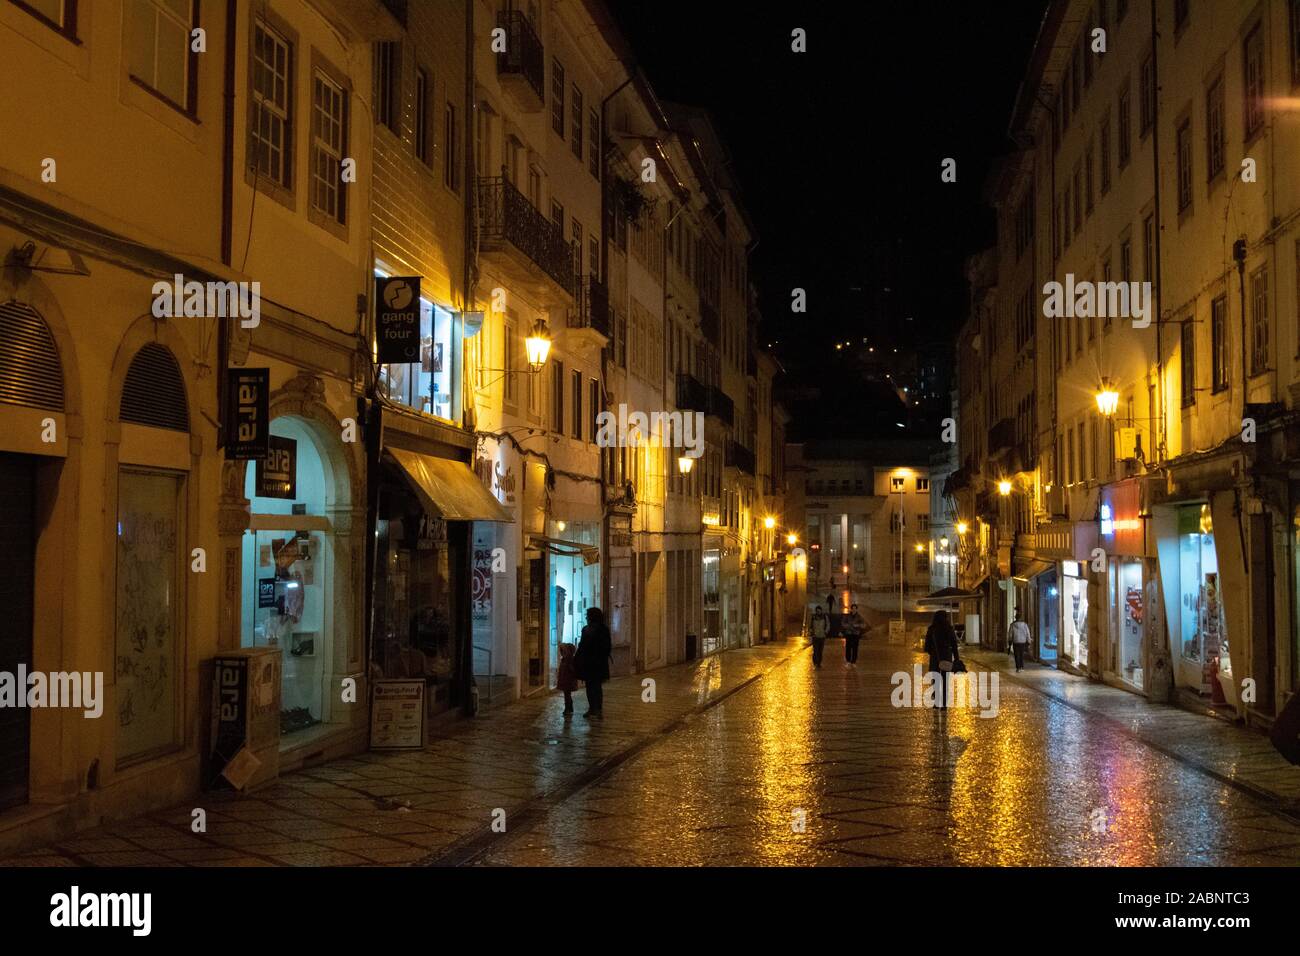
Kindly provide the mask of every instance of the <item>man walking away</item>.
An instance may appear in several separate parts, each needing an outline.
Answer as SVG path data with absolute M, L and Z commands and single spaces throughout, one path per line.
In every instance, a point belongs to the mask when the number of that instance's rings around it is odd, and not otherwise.
M 1031 637 L 1029 626 L 1023 619 L 1021 610 L 1017 609 L 1015 619 L 1009 629 L 1008 639 L 1013 652 L 1017 672 L 1023 671 L 1025 651 L 1030 641 Z
M 819 604 L 815 610 L 811 623 L 811 637 L 813 648 L 813 663 L 815 668 L 820 669 L 828 625 L 828 619 Z

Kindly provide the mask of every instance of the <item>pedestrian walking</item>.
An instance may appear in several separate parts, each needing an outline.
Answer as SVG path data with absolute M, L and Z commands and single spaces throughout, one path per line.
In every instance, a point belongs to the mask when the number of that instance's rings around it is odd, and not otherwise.
M 823 612 L 819 604 L 815 609 L 811 622 L 811 638 L 813 649 L 813 663 L 815 668 L 820 669 L 821 665 L 824 647 L 828 631 L 828 618 Z
M 845 617 L 842 627 L 845 638 L 845 658 L 846 666 L 856 667 L 860 641 L 866 626 L 866 622 L 858 610 L 858 605 L 853 604 L 849 614 Z
M 1008 638 L 1015 661 L 1016 671 L 1023 671 L 1025 651 L 1031 639 L 1031 634 L 1029 626 L 1023 619 L 1022 612 L 1017 608 L 1015 618 L 1009 629 Z
M 587 718 L 603 717 L 603 682 L 608 680 L 610 675 L 609 663 L 612 652 L 612 642 L 602 609 L 591 606 L 586 613 L 587 624 L 583 627 L 575 655 L 576 675 L 585 682 L 588 709 L 583 716 Z
M 940 688 L 938 708 L 946 709 L 947 691 L 952 672 L 960 663 L 956 634 L 950 622 L 948 612 L 940 609 L 935 614 L 925 636 L 924 649 L 929 657 L 929 672 L 935 675 L 933 679 Z
M 568 642 L 559 644 L 559 662 L 557 674 L 557 686 L 564 694 L 564 705 L 563 714 L 567 717 L 574 712 L 572 693 L 578 689 L 578 680 L 575 663 L 575 645 Z

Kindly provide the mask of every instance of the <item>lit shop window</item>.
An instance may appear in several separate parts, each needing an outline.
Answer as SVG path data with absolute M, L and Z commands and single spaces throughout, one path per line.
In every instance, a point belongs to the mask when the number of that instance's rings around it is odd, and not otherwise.
M 420 313 L 420 361 L 407 364 L 388 364 L 380 366 L 379 392 L 391 400 L 445 419 L 455 420 L 459 409 L 454 401 L 453 348 L 453 313 L 422 298 Z

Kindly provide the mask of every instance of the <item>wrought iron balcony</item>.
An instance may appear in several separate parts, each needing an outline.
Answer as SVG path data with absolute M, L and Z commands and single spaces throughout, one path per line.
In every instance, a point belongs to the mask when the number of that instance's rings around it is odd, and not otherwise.
M 743 472 L 750 475 L 755 475 L 755 457 L 754 452 L 734 440 L 728 440 L 726 447 L 724 466 L 729 467 L 734 467 Z
M 1014 447 L 1016 443 L 1015 424 L 1013 420 L 1005 418 L 998 421 L 989 431 L 988 444 L 988 452 L 990 456 L 995 455 L 1004 450 Z
M 478 179 L 477 192 L 479 242 L 485 252 L 497 251 L 508 245 L 524 255 L 569 296 L 574 296 L 576 283 L 574 266 L 575 256 L 572 245 L 564 239 L 562 229 L 536 209 L 506 176 Z
M 704 336 L 711 344 L 721 345 L 720 318 L 717 308 L 711 305 L 701 298 L 700 304 L 701 312 L 701 329 Z
M 496 25 L 506 31 L 506 49 L 497 53 L 497 71 L 503 85 L 512 95 L 520 109 L 535 113 L 545 105 L 545 65 L 544 47 L 527 15 L 519 10 L 505 10 L 498 13 Z
M 707 413 L 710 405 L 708 387 L 687 373 L 678 373 L 677 382 L 677 409 L 703 412 Z
M 709 389 L 708 407 L 705 413 L 716 417 L 729 426 L 734 425 L 734 403 L 719 386 L 714 386 Z
M 608 288 L 601 282 L 589 276 L 584 279 L 579 279 L 574 308 L 568 310 L 568 328 L 590 328 L 599 332 L 607 338 L 611 338 L 611 327 Z

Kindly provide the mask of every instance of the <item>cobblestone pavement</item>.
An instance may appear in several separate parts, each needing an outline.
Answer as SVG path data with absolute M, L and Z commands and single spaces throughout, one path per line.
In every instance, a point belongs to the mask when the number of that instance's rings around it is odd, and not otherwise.
M 998 715 L 985 718 L 974 708 L 893 707 L 891 677 L 922 662 L 920 654 L 877 638 L 864 643 L 857 669 L 842 667 L 842 643 L 829 641 L 823 670 L 814 671 L 806 646 L 793 639 L 609 683 L 603 722 L 562 718 L 560 698 L 529 699 L 449 727 L 421 753 L 361 754 L 283 777 L 276 785 L 246 796 L 206 794 L 207 833 L 193 834 L 190 805 L 85 832 L 0 865 L 316 865 L 417 864 L 544 865 L 893 865 L 897 864 L 1080 865 L 1300 864 L 1300 816 L 1293 800 L 1300 771 L 1279 760 L 1261 736 L 1212 718 L 1149 704 L 1135 696 L 1035 666 L 1016 676 L 999 675 Z M 1005 655 L 967 654 L 974 671 L 1005 668 Z M 654 678 L 656 700 L 643 702 L 642 677 Z M 489 827 L 496 808 L 505 810 L 505 833 Z

